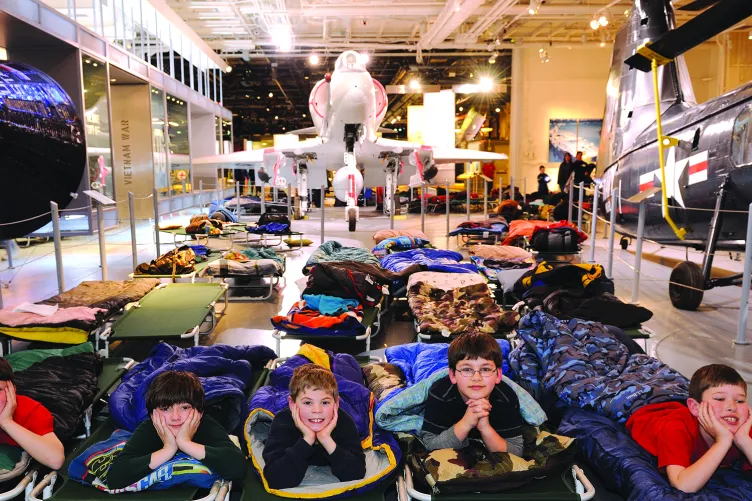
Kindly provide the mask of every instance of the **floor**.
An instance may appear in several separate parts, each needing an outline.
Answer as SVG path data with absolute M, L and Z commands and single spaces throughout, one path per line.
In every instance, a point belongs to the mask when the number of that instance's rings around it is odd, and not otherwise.
M 668 279 L 671 269 L 661 264 L 662 258 L 683 259 L 684 249 L 668 249 L 646 242 L 639 288 L 639 303 L 654 312 L 653 318 L 644 325 L 655 333 L 646 344 L 650 353 L 689 377 L 700 366 L 713 362 L 729 364 L 739 370 L 747 381 L 752 381 L 752 347 L 734 344 L 738 324 L 740 288 L 732 287 L 706 291 L 700 311 L 689 312 L 673 309 L 668 298 Z M 287 252 L 286 287 L 276 288 L 270 300 L 259 302 L 231 303 L 213 334 L 202 340 L 202 344 L 225 343 L 234 345 L 259 343 L 275 348 L 269 317 L 286 312 L 299 297 L 305 282 L 302 268 L 311 252 L 322 240 L 320 211 L 313 211 L 309 219 L 294 222 L 292 227 L 313 241 L 313 245 L 300 251 Z M 6 309 L 26 301 L 38 301 L 55 294 L 58 289 L 53 244 L 47 241 L 14 250 L 14 269 L 7 269 L 7 261 L 0 265 L 1 294 Z M 343 209 L 326 208 L 323 240 L 335 239 L 346 246 L 372 247 L 371 235 L 377 230 L 390 228 L 421 229 L 420 215 L 396 216 L 393 222 L 371 208 L 363 209 L 356 232 L 348 232 Z M 65 289 L 70 288 L 83 281 L 102 279 L 97 236 L 68 238 L 62 241 Z M 132 245 L 128 226 L 106 232 L 107 271 L 109 279 L 126 279 L 133 268 Z M 634 274 L 634 243 L 626 251 L 619 248 L 617 239 L 613 269 L 617 295 L 625 301 L 630 301 Z M 386 314 L 381 331 L 372 341 L 373 350 L 413 341 L 416 334 L 411 322 L 397 320 Z M 447 237 L 447 218 L 445 214 L 430 214 L 425 217 L 425 233 L 437 248 L 458 249 L 457 239 Z M 151 221 L 138 221 L 136 229 L 136 252 L 138 263 L 152 259 L 157 255 Z M 129 343 L 116 349 L 114 353 L 140 359 L 148 355 L 151 344 Z M 603 228 L 599 228 L 594 254 L 596 262 L 606 265 L 609 241 L 603 237 Z M 735 255 L 718 255 L 715 267 L 732 272 L 741 271 L 742 261 L 737 261 Z M 325 347 L 341 352 L 358 353 L 365 349 L 365 342 L 338 341 Z M 281 356 L 289 356 L 297 352 L 300 342 L 287 339 L 281 343 Z M 593 478 L 598 494 L 596 499 L 607 501 L 621 498 L 608 492 L 597 479 Z M 170 219 L 184 224 L 198 209 L 174 213 Z M 466 219 L 466 215 L 451 214 L 448 226 L 452 229 Z M 161 251 L 172 248 L 172 237 L 161 234 Z M 212 240 L 212 247 L 227 247 L 231 242 Z M 690 259 L 701 262 L 702 255 L 691 251 Z M 590 247 L 586 246 L 581 259 L 589 259 Z M 484 219 L 481 213 L 472 215 L 473 220 Z

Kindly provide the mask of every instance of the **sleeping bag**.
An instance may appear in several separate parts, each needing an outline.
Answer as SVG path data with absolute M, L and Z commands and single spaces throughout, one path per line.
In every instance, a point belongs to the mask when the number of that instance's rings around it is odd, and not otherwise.
M 206 413 L 216 419 L 230 433 L 240 424 L 242 406 L 245 399 L 244 393 L 252 384 L 252 373 L 262 368 L 268 361 L 276 358 L 275 352 L 264 346 L 231 346 L 227 345 L 199 346 L 183 349 L 164 343 L 159 343 L 145 360 L 127 372 L 121 383 L 111 396 L 109 402 L 110 413 L 118 426 L 133 432 L 141 422 L 148 418 L 145 401 L 146 392 L 152 380 L 161 373 L 168 370 L 181 370 L 190 372 L 199 377 L 205 392 Z
M 595 412 L 623 423 L 638 409 L 647 404 L 686 399 L 688 395 L 688 382 L 685 377 L 658 360 L 643 354 L 632 354 L 603 324 L 575 319 L 566 322 L 539 311 L 533 311 L 521 319 L 517 333 L 523 342 L 509 355 L 509 362 L 517 374 L 519 384 L 528 390 L 547 410 L 549 406 L 576 407 Z
M 260 476 L 266 490 L 280 497 L 297 498 L 329 498 L 354 491 L 362 491 L 373 487 L 396 468 L 401 458 L 401 453 L 393 436 L 374 426 L 374 397 L 363 384 L 362 372 L 356 360 L 348 354 L 334 354 L 309 345 L 303 345 L 298 353 L 270 373 L 269 384 L 260 388 L 249 402 L 249 414 L 245 424 L 245 438 L 255 471 Z M 275 414 L 288 408 L 289 383 L 295 368 L 310 363 L 316 363 L 331 370 L 337 381 L 340 398 L 340 408 L 352 418 L 358 431 L 366 457 L 366 474 L 364 479 L 341 483 L 332 473 L 329 466 L 310 466 L 300 486 L 287 489 L 271 489 L 263 475 L 264 466 L 263 449 Z

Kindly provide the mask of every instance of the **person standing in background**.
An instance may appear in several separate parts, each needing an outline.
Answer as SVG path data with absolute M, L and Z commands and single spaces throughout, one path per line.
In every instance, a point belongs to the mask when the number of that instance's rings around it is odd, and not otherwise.
M 545 166 L 541 165 L 539 168 L 539 175 L 537 176 L 538 184 L 538 195 L 542 197 L 549 194 L 548 183 L 550 182 L 550 178 L 545 172 Z
M 559 186 L 561 192 L 567 192 L 567 183 L 572 173 L 573 169 L 572 157 L 570 153 L 566 152 L 564 155 L 564 160 L 560 165 L 558 174 L 557 179 L 557 183 Z

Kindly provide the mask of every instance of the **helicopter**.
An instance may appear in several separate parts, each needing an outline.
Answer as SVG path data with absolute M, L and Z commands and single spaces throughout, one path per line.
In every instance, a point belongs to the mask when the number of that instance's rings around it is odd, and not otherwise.
M 752 3 L 748 0 L 696 0 L 680 9 L 703 12 L 676 29 L 675 11 L 670 0 L 634 0 L 633 8 L 627 20 L 616 35 L 608 82 L 606 106 L 598 157 L 598 170 L 602 172 L 601 183 L 606 197 L 605 212 L 616 211 L 616 230 L 627 237 L 636 237 L 639 220 L 639 204 L 621 202 L 626 200 L 645 204 L 644 237 L 661 244 L 696 248 L 705 251 L 702 266 L 690 261 L 679 262 L 671 271 L 669 293 L 673 305 L 679 309 L 696 310 L 702 302 L 704 291 L 717 287 L 742 284 L 742 274 L 711 279 L 713 259 L 717 250 L 741 250 L 745 245 L 748 206 L 752 197 L 752 81 L 701 105 L 696 104 L 683 53 L 732 27 L 752 15 Z M 611 200 L 612 189 L 617 189 L 618 200 Z M 662 203 L 651 201 L 658 194 Z M 629 243 L 623 239 L 622 248 Z

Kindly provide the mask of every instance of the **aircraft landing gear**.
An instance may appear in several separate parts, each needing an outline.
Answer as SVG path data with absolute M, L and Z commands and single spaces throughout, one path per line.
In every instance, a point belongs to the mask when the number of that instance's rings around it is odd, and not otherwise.
M 621 237 L 620 242 L 620 246 L 622 250 L 627 250 L 630 244 L 630 239 L 626 237 Z
M 348 223 L 348 230 L 352 232 L 356 231 L 356 227 L 359 216 L 359 208 L 357 205 L 357 197 L 354 174 L 348 174 L 348 187 L 346 199 L 346 219 Z M 356 156 L 354 152 L 354 146 L 360 132 L 360 125 L 345 124 L 345 141 L 346 149 L 344 157 L 345 168 L 353 172 L 357 171 L 356 164 Z
M 397 158 L 390 157 L 387 162 L 386 170 L 386 182 L 383 207 L 384 213 L 387 216 L 391 216 L 392 212 L 394 209 L 394 192 L 397 185 L 397 180 L 399 164 Z
M 307 213 L 309 209 L 308 191 L 307 180 L 308 168 L 306 162 L 300 162 L 297 166 L 297 181 L 298 203 L 295 211 L 294 218 L 299 220 L 303 218 Z
M 701 269 L 695 262 L 687 261 L 679 263 L 672 271 L 670 278 L 669 291 L 671 302 L 676 308 L 691 311 L 696 310 L 701 304 L 705 290 L 709 290 L 716 287 L 741 284 L 743 274 L 738 274 L 726 277 L 711 279 L 712 266 L 717 244 L 723 223 L 723 215 L 722 208 L 727 194 L 731 187 L 731 181 L 726 177 L 721 184 L 714 212 L 710 224 L 708 238 Z

